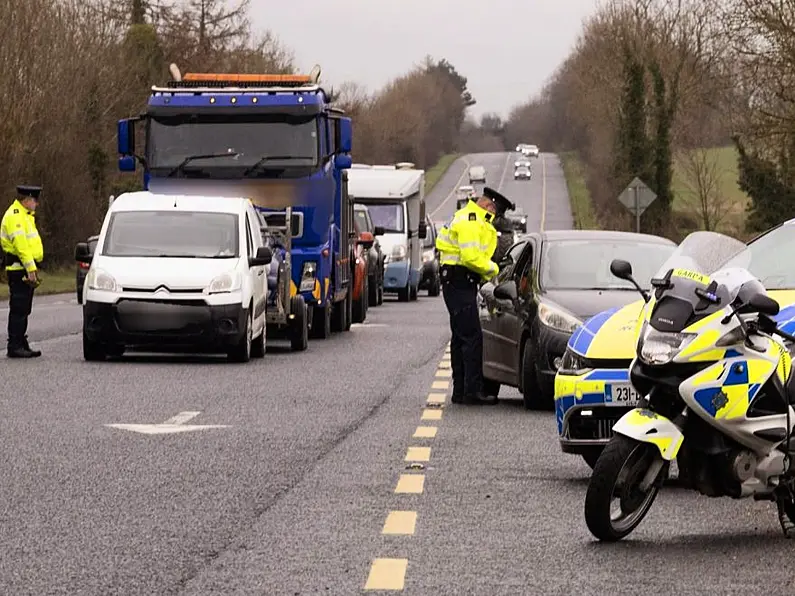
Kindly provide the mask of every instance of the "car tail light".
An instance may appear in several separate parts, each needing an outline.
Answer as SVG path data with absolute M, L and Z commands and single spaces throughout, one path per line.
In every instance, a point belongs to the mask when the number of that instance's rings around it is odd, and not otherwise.
M 86 270 L 90 268 L 90 264 L 88 263 L 84 263 L 80 262 L 78 265 L 80 269 L 86 269 Z

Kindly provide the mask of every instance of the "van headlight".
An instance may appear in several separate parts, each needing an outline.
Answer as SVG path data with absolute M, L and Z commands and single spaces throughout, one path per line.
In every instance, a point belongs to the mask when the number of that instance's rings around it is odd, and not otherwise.
M 397 245 L 392 249 L 391 260 L 393 262 L 397 262 L 406 260 L 407 250 L 405 245 Z
M 690 333 L 680 333 L 660 332 L 649 326 L 641 341 L 639 357 L 644 363 L 652 365 L 661 365 L 669 362 L 695 338 L 698 334 Z
M 314 289 L 317 276 L 317 262 L 313 261 L 306 261 L 303 265 L 301 280 L 299 288 L 300 292 L 312 291 Z
M 216 276 L 210 283 L 204 292 L 208 294 L 228 293 L 240 290 L 242 283 L 242 277 L 239 272 L 233 271 Z
M 121 292 L 121 288 L 116 281 L 114 277 L 102 269 L 92 268 L 88 274 L 85 282 L 89 289 L 98 291 L 117 292 Z
M 570 314 L 560 309 L 556 308 L 542 302 L 538 309 L 538 318 L 544 325 L 553 329 L 567 333 L 573 333 L 582 323 L 582 321 Z
M 423 252 L 422 259 L 423 263 L 427 263 L 432 262 L 435 258 L 435 251 L 432 249 Z

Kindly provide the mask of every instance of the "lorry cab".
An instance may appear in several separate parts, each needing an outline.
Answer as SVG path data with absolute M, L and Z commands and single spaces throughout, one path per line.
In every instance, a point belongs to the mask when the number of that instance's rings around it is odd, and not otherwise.
M 404 302 L 417 299 L 422 267 L 422 244 L 427 235 L 427 226 L 424 197 L 425 172 L 414 168 L 414 164 L 404 162 L 391 166 L 373 166 L 356 163 L 348 172 L 348 189 L 355 202 L 366 205 L 375 226 L 382 228 L 384 233 L 379 239 L 385 258 L 384 283 L 384 292 L 397 294 L 399 300 Z

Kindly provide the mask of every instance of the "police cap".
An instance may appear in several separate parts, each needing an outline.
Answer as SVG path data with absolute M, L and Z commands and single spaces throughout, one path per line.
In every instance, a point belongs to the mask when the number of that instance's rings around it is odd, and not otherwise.
M 508 200 L 504 195 L 489 187 L 485 187 L 483 191 L 483 196 L 493 201 L 498 215 L 503 215 L 508 209 L 515 209 L 515 204 Z
M 33 198 L 38 200 L 42 191 L 42 187 L 38 186 L 26 185 L 20 185 L 16 187 L 18 195 L 24 197 L 28 197 Z

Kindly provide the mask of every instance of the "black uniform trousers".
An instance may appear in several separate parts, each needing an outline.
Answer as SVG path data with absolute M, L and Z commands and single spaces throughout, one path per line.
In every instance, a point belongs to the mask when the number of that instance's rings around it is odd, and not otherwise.
M 27 348 L 27 337 L 28 317 L 32 310 L 34 288 L 22 280 L 27 274 L 22 270 L 6 270 L 6 274 L 8 278 L 9 294 L 8 339 L 8 350 Z
M 483 384 L 482 360 L 483 356 L 483 342 L 477 302 L 478 285 L 476 276 L 459 266 L 444 266 L 442 270 L 442 287 L 444 301 L 449 314 L 452 337 L 450 345 L 453 391 L 453 396 L 471 396 L 482 392 Z

